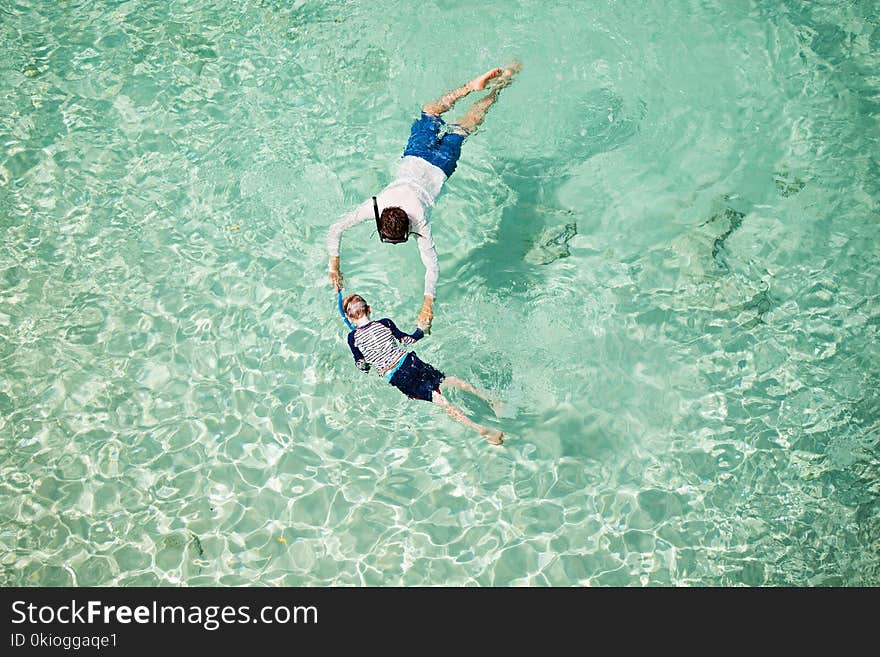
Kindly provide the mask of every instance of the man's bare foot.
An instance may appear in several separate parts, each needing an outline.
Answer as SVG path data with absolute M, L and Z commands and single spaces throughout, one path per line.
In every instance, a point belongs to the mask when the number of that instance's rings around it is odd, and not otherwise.
M 503 444 L 503 432 L 498 430 L 488 429 L 483 429 L 478 432 L 487 438 L 488 442 L 494 445 L 499 445 Z
M 488 81 L 502 74 L 502 68 L 494 68 L 468 82 L 467 87 L 472 91 L 479 91 L 484 89 Z
M 511 64 L 507 66 L 503 72 L 504 76 L 511 76 L 522 71 L 523 65 L 521 61 L 515 60 Z
M 493 76 L 495 79 L 493 89 L 497 89 L 499 90 L 511 84 L 513 80 L 513 76 L 521 71 L 523 66 L 521 62 L 517 61 L 514 61 L 504 69 L 500 76 Z

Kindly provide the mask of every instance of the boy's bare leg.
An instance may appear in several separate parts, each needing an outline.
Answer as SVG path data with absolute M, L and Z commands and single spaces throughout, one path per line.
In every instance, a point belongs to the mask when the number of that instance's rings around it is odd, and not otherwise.
M 472 106 L 465 114 L 462 118 L 454 122 L 464 128 L 468 133 L 473 132 L 476 127 L 482 123 L 489 108 L 497 99 L 498 95 L 502 89 L 511 84 L 514 75 L 522 69 L 522 64 L 518 62 L 514 62 L 504 70 L 500 76 L 493 76 L 496 81 L 489 94 Z
M 440 386 L 448 386 L 461 389 L 471 393 L 487 402 L 491 404 L 495 402 L 496 400 L 481 392 L 470 384 L 463 380 L 453 376 L 446 376 Z
M 450 417 L 463 424 L 475 430 L 486 438 L 492 445 L 501 445 L 503 442 L 503 432 L 482 426 L 472 421 L 460 410 L 454 406 L 439 393 L 436 390 L 432 395 L 432 401 L 442 407 Z
M 458 88 L 448 92 L 435 101 L 424 105 L 422 111 L 426 114 L 438 116 L 447 111 L 459 100 L 473 91 L 478 91 L 484 89 L 488 81 L 502 73 L 502 68 L 496 68 L 490 70 Z
M 473 386 L 465 381 L 453 376 L 446 376 L 440 387 L 447 386 L 461 389 L 471 393 L 487 402 L 492 408 L 498 417 L 504 410 L 504 405 L 502 400 L 491 397 L 487 394 L 481 392 Z

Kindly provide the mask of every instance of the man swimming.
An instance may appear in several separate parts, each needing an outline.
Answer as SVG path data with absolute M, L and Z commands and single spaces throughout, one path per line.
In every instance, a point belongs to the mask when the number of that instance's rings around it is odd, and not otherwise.
M 425 334 L 419 327 L 411 334 L 402 333 L 390 319 L 370 320 L 371 308 L 360 295 L 352 294 L 342 299 L 342 310 L 355 327 L 348 335 L 348 343 L 357 367 L 365 373 L 372 368 L 375 372 L 412 399 L 429 401 L 439 405 L 455 420 L 475 430 L 492 444 L 500 446 L 503 442 L 503 432 L 474 423 L 463 412 L 448 401 L 441 391 L 442 386 L 459 388 L 475 395 L 495 406 L 497 402 L 482 394 L 470 384 L 458 378 L 446 375 L 418 358 L 415 352 L 409 352 L 404 348 L 421 339 Z
M 438 274 L 438 261 L 431 233 L 428 214 L 445 181 L 455 170 L 464 139 L 482 123 L 488 109 L 496 100 L 501 89 L 509 85 L 514 74 L 521 70 L 521 64 L 515 63 L 505 69 L 494 68 L 458 88 L 423 106 L 421 116 L 413 124 L 396 180 L 331 226 L 328 237 L 329 277 L 337 292 L 342 289 L 344 282 L 340 269 L 340 242 L 344 231 L 364 221 L 375 219 L 380 240 L 384 243 L 397 244 L 406 242 L 411 234 L 415 235 L 422 261 L 426 269 L 423 304 L 418 315 L 418 327 L 430 333 Z M 491 85 L 490 93 L 473 105 L 457 122 L 446 124 L 440 116 L 453 107 L 456 101 L 475 91 L 480 91 Z

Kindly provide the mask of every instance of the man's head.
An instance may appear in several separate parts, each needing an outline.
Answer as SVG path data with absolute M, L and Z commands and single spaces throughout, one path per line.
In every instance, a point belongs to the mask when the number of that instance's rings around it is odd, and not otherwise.
M 377 223 L 377 227 L 381 240 L 393 243 L 399 243 L 407 240 L 410 230 L 410 224 L 408 215 L 404 210 L 398 207 L 386 207 L 382 211 Z
M 371 312 L 371 308 L 361 296 L 356 294 L 352 294 L 345 297 L 342 302 L 342 306 L 343 310 L 349 319 L 354 320 L 360 319 L 364 317 L 369 317 L 369 313 Z

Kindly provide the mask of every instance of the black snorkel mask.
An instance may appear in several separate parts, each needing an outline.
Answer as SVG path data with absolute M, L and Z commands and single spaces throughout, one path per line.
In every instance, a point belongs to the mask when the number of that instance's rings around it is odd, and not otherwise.
M 377 197 L 373 196 L 372 198 L 377 231 L 381 241 L 385 243 L 398 244 L 408 241 L 409 234 L 407 233 L 401 238 L 396 239 L 387 237 L 383 234 L 380 225 L 380 215 L 377 202 Z
M 415 232 L 409 231 L 401 238 L 392 238 L 385 236 L 382 232 L 380 225 L 380 215 L 377 202 L 377 196 L 372 197 L 377 232 L 382 242 L 393 244 L 398 244 L 407 242 L 410 234 L 414 234 L 419 237 L 421 237 L 421 235 Z

